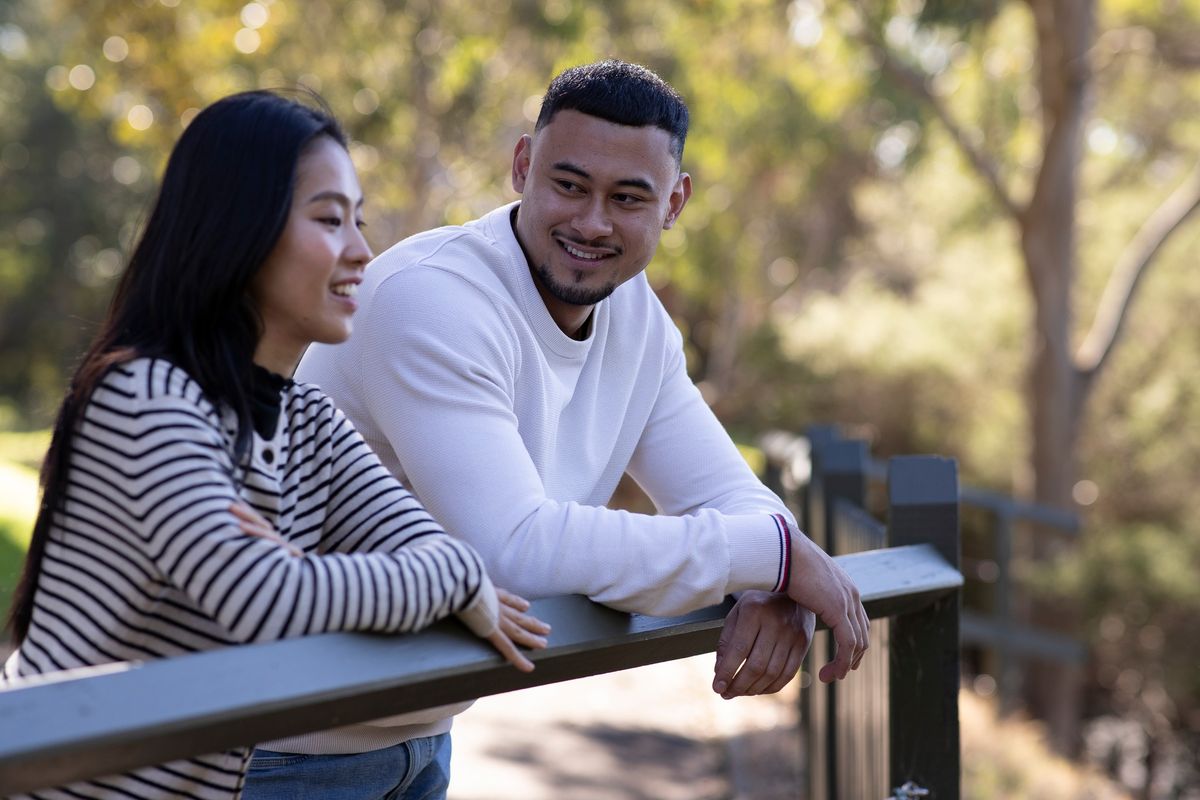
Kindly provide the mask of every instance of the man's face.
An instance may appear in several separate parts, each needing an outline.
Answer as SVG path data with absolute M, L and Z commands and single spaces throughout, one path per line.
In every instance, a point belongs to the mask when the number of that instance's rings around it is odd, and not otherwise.
M 548 309 L 559 326 L 570 336 L 586 321 L 592 306 L 645 268 L 655 252 L 662 231 L 673 225 L 691 193 L 690 176 L 679 171 L 671 151 L 671 135 L 656 126 L 633 127 L 616 124 L 572 110 L 561 111 L 533 137 L 523 136 L 515 148 L 512 177 L 514 189 L 522 194 L 515 229 Z

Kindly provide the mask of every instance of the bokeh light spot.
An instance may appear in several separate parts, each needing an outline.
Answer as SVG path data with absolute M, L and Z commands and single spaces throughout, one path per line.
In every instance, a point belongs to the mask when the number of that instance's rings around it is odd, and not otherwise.
M 128 43 L 123 37 L 115 35 L 106 39 L 102 47 L 102 51 L 105 57 L 112 62 L 120 62 L 124 60 L 128 57 L 130 50 Z
M 95 83 L 96 78 L 95 73 L 91 67 L 87 65 L 80 64 L 72 68 L 69 72 L 67 78 L 70 86 L 80 91 L 85 91 L 91 88 Z
M 127 115 L 127 120 L 130 126 L 136 130 L 143 131 L 149 128 L 154 123 L 154 112 L 147 106 L 142 104 L 138 104 L 131 107 Z
M 261 36 L 257 31 L 247 28 L 242 28 L 235 34 L 234 41 L 235 46 L 238 51 L 245 54 L 250 54 L 256 52 L 261 44 Z

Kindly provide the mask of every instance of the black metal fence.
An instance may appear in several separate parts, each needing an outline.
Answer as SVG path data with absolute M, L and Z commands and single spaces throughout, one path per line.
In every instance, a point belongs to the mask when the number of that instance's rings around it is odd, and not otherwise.
M 878 620 L 872 627 L 872 648 L 851 681 L 826 686 L 814 685 L 801 696 L 801 717 L 807 753 L 807 781 L 811 800 L 885 797 L 907 782 L 916 794 L 900 796 L 958 797 L 960 769 L 958 713 L 960 595 L 946 596 L 917 615 Z M 959 490 L 954 462 L 930 457 L 893 458 L 884 469 L 886 496 L 882 522 L 868 510 L 872 465 L 865 441 L 841 439 L 832 428 L 813 428 L 805 438 L 777 433 L 764 438 L 768 482 L 792 505 L 808 534 L 832 555 L 867 554 L 909 543 L 915 536 L 934 545 L 947 563 L 960 566 Z M 815 643 L 809 660 L 823 658 L 833 642 L 823 633 Z
M 413 637 L 333 634 L 231 648 L 139 664 L 120 664 L 56 675 L 36 685 L 0 691 L 0 795 L 28 791 L 159 762 L 488 695 L 685 657 L 714 650 L 728 604 L 669 619 L 622 614 L 573 595 L 536 601 L 533 612 L 554 626 L 548 649 L 532 655 L 538 668 L 531 674 L 517 672 L 455 622 L 445 621 Z M 827 792 L 815 797 L 884 798 L 906 782 L 930 791 L 929 797 L 951 800 L 959 797 L 958 692 L 958 611 L 962 578 L 958 568 L 957 487 L 954 463 L 931 457 L 910 457 L 891 461 L 888 547 L 836 556 L 860 589 L 868 614 L 875 621 L 869 661 L 834 690 L 803 692 L 823 707 L 828 759 Z M 829 518 L 845 513 L 862 523 L 857 533 L 877 546 L 878 530 L 859 514 L 828 501 Z M 870 771 L 857 756 L 869 753 Z

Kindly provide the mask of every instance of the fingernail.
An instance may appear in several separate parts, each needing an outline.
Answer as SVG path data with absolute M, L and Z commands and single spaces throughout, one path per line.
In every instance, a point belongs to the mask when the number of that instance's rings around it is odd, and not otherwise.
M 726 691 L 728 683 L 722 680 L 718 681 L 714 684 L 714 691 L 720 694 L 722 694 Z

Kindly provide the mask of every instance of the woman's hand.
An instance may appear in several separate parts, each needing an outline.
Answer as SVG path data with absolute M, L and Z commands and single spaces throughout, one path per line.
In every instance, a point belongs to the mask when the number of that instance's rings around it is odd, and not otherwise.
M 303 556 L 303 552 L 279 535 L 270 523 L 247 504 L 239 502 L 231 505 L 230 510 L 238 520 L 240 528 L 248 535 L 269 540 L 283 547 L 292 556 Z
M 499 600 L 500 616 L 498 629 L 486 638 L 510 663 L 523 672 L 531 672 L 535 665 L 518 649 L 517 644 L 533 649 L 544 649 L 547 645 L 547 637 L 551 630 L 549 625 L 525 613 L 530 607 L 530 603 L 523 598 L 497 587 L 496 591 Z

